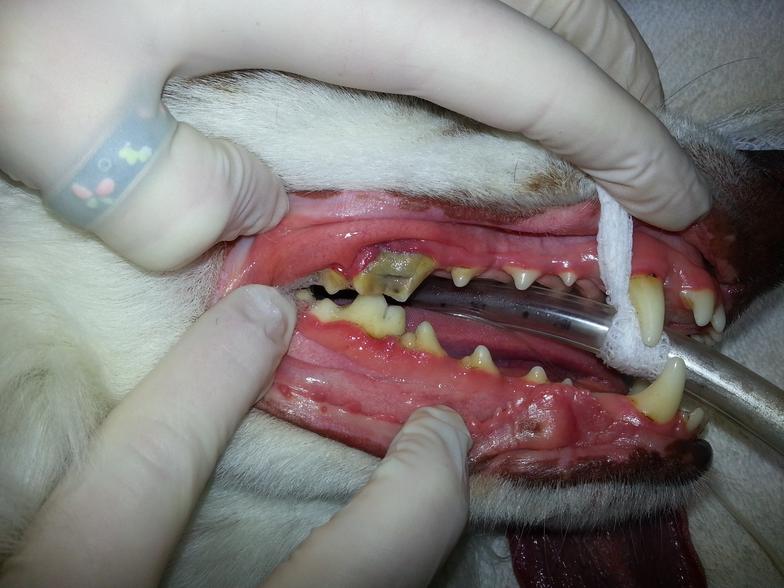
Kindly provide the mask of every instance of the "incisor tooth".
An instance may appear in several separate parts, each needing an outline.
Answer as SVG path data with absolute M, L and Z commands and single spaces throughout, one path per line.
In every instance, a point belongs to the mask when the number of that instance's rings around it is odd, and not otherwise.
M 456 287 L 464 287 L 477 275 L 481 272 L 480 268 L 453 267 L 451 273 L 452 281 Z
M 711 318 L 711 324 L 717 333 L 722 333 L 726 326 L 726 316 L 725 311 L 723 305 L 719 304 L 716 308 Z
M 493 361 L 490 353 L 487 347 L 483 345 L 478 345 L 472 354 L 461 359 L 461 362 L 464 367 L 472 369 L 478 369 L 497 375 L 500 373 Z
M 532 383 L 539 384 L 547 383 L 548 379 L 545 370 L 540 366 L 533 366 L 530 370 L 523 378 L 528 381 Z
M 710 321 L 714 313 L 715 297 L 713 290 L 709 289 L 692 289 L 681 291 L 680 295 L 683 302 L 686 307 L 692 310 L 695 322 L 699 326 L 706 326 Z
M 660 340 L 663 328 L 665 315 L 665 301 L 662 281 L 654 276 L 638 275 L 631 277 L 629 284 L 629 295 L 636 312 L 640 328 L 642 340 L 647 347 L 654 347 Z
M 573 286 L 577 279 L 576 273 L 572 271 L 565 271 L 558 274 L 564 284 L 568 287 Z
M 691 412 L 688 417 L 687 424 L 687 429 L 689 432 L 693 432 L 699 428 L 703 423 L 705 417 L 705 413 L 702 408 L 698 407 Z
M 320 281 L 322 285 L 329 294 L 333 295 L 342 290 L 349 289 L 349 282 L 338 272 L 332 269 L 325 269 L 320 272 Z
M 399 306 L 389 306 L 382 295 L 375 296 L 359 296 L 349 305 L 340 307 L 327 298 L 319 301 L 311 307 L 311 313 L 322 322 L 348 321 L 359 326 L 374 338 L 382 338 L 390 335 L 401 336 L 405 331 L 405 310 Z
M 353 288 L 361 295 L 373 295 L 384 294 L 400 302 L 405 302 L 413 291 L 432 273 L 436 266 L 435 259 L 421 254 L 400 252 L 382 251 L 367 268 L 355 276 L 352 281 Z
M 526 290 L 543 274 L 539 271 L 534 269 L 519 268 L 514 266 L 504 266 L 503 270 L 513 278 L 515 285 L 518 290 Z
M 417 327 L 414 333 L 408 332 L 401 336 L 401 345 L 409 349 L 419 351 L 423 351 L 435 356 L 444 357 L 447 355 L 437 339 L 436 334 L 431 324 L 427 321 L 423 321 Z
M 636 406 L 638 410 L 654 421 L 661 424 L 669 422 L 677 413 L 682 400 L 685 382 L 686 370 L 684 361 L 680 358 L 669 358 L 661 374 L 643 391 L 628 396 L 629 400 Z

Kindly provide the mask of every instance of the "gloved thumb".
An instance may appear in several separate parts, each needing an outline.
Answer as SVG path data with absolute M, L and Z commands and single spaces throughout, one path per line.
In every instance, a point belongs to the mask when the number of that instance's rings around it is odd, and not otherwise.
M 458 413 L 446 407 L 426 407 L 414 412 L 392 442 L 387 454 L 366 485 L 351 502 L 325 525 L 313 531 L 288 561 L 278 567 L 264 587 L 313 586 L 351 588 L 369 586 L 426 586 L 454 547 L 467 521 L 468 495 L 466 455 L 472 441 Z
M 178 123 L 176 129 L 144 176 L 114 208 L 103 215 L 91 229 L 108 245 L 121 255 L 146 269 L 160 271 L 173 269 L 192 261 L 217 242 L 233 240 L 239 236 L 256 234 L 277 225 L 288 209 L 288 198 L 280 180 L 269 168 L 243 148 L 228 141 L 208 138 L 186 124 Z

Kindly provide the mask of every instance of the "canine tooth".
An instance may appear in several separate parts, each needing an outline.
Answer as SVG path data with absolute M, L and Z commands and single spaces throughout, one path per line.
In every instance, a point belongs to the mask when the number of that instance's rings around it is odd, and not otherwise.
M 435 260 L 428 256 L 416 253 L 406 253 L 382 251 L 368 267 L 355 277 L 352 282 L 355 290 L 362 295 L 373 295 L 384 294 L 400 302 L 405 302 L 413 291 L 429 276 L 436 267 Z
M 452 281 L 456 287 L 464 287 L 477 275 L 481 272 L 481 269 L 477 268 L 453 267 L 451 273 Z
M 478 369 L 497 375 L 500 373 L 493 361 L 490 353 L 487 347 L 483 345 L 478 345 L 472 354 L 461 359 L 461 362 L 464 367 L 472 369 Z
M 689 432 L 693 432 L 699 428 L 702 424 L 704 420 L 705 416 L 705 412 L 702 408 L 698 407 L 691 412 L 688 417 L 686 426 Z
M 642 340 L 647 347 L 654 347 L 660 340 L 663 328 L 665 315 L 665 301 L 662 281 L 654 276 L 638 275 L 631 277 L 629 284 L 629 295 L 636 312 L 640 328 Z
M 405 331 L 405 310 L 398 306 L 389 306 L 382 295 L 374 296 L 359 296 L 349 305 L 340 307 L 327 298 L 319 301 L 311 307 L 311 313 L 322 322 L 348 321 L 359 326 L 374 338 L 382 338 L 390 335 L 401 336 Z
M 434 356 L 443 357 L 447 355 L 437 339 L 436 334 L 431 324 L 427 321 L 423 321 L 417 327 L 414 333 L 408 332 L 404 333 L 401 337 L 401 345 L 409 349 L 426 352 Z
M 680 358 L 675 357 L 668 360 L 658 378 L 643 391 L 628 396 L 629 400 L 636 406 L 638 410 L 654 421 L 661 424 L 668 422 L 674 417 L 679 408 L 683 395 L 686 371 L 684 361 Z
M 711 325 L 717 333 L 722 333 L 726 326 L 726 316 L 725 311 L 723 305 L 719 304 L 716 307 L 710 321 Z
M 540 384 L 547 383 L 548 379 L 545 370 L 540 366 L 533 366 L 530 370 L 524 377 L 525 380 L 536 384 Z
M 558 274 L 565 286 L 569 287 L 573 286 L 577 279 L 576 273 L 571 271 L 565 271 Z
M 320 281 L 322 285 L 329 294 L 333 295 L 342 290 L 349 288 L 349 282 L 338 272 L 332 269 L 325 269 L 320 272 Z
M 526 290 L 543 274 L 539 271 L 534 269 L 529 269 L 512 266 L 504 266 L 503 270 L 513 278 L 515 285 L 518 290 Z
M 710 321 L 714 312 L 715 300 L 715 295 L 712 289 L 693 289 L 680 291 L 681 298 L 686 307 L 692 310 L 695 322 L 699 326 L 706 326 Z

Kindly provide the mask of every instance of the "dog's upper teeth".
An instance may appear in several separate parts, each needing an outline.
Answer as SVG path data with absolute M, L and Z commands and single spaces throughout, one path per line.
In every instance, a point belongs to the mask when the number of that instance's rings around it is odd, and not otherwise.
M 330 300 L 325 298 L 315 303 L 311 308 L 311 313 L 322 322 L 348 321 L 359 326 L 374 338 L 382 338 L 389 335 L 400 336 L 405 332 L 406 321 L 405 310 L 399 306 L 389 306 L 382 295 L 374 296 L 358 296 L 350 305 L 339 306 Z
M 527 381 L 532 383 L 539 384 L 547 383 L 548 379 L 547 375 L 544 369 L 540 366 L 533 366 L 529 371 L 523 378 Z
M 419 324 L 414 332 L 406 332 L 401 336 L 400 341 L 402 346 L 412 350 L 423 351 L 435 356 L 442 357 L 448 356 L 438 341 L 436 334 L 431 324 L 427 321 L 424 321 Z
M 724 331 L 726 324 L 726 316 L 725 311 L 723 305 L 719 304 L 716 308 L 711 318 L 711 325 L 717 333 L 721 333 Z
M 477 275 L 482 272 L 480 268 L 455 267 L 451 269 L 452 281 L 456 287 L 464 287 Z
M 525 268 L 520 268 L 513 266 L 506 266 L 502 269 L 514 279 L 515 287 L 519 290 L 527 290 L 543 273 L 535 269 Z
M 490 352 L 486 346 L 482 345 L 478 345 L 471 355 L 465 357 L 460 360 L 463 366 L 470 369 L 477 369 L 485 371 L 490 374 L 499 375 L 500 372 L 494 363 Z
M 348 289 L 350 287 L 350 283 L 339 273 L 332 269 L 325 269 L 320 272 L 319 280 L 322 285 L 329 294 L 333 295 L 342 290 Z
M 675 416 L 682 400 L 685 384 L 686 370 L 684 361 L 680 358 L 670 358 L 658 378 L 642 391 L 628 396 L 629 400 L 636 406 L 638 410 L 657 423 L 667 423 Z
M 691 289 L 681 291 L 680 295 L 683 302 L 686 307 L 692 310 L 695 322 L 699 326 L 705 326 L 710 322 L 713 315 L 716 300 L 715 294 L 712 289 Z
M 436 266 L 434 259 L 428 256 L 416 253 L 403 253 L 383 251 L 376 258 L 367 268 L 354 277 L 352 281 L 353 288 L 361 295 L 377 295 L 384 294 L 400 302 L 405 302 L 413 291 L 432 273 Z
M 558 274 L 565 286 L 569 287 L 573 286 L 577 279 L 576 273 L 572 271 L 565 271 Z
M 665 303 L 663 285 L 662 281 L 654 276 L 643 275 L 631 276 L 629 284 L 629 295 L 636 312 L 644 345 L 651 347 L 655 346 L 659 341 L 663 330 L 665 314 Z

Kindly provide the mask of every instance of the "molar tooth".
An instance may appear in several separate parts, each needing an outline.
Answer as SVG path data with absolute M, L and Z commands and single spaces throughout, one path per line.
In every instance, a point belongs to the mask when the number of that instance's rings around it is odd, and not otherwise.
M 539 271 L 534 269 L 529 269 L 512 266 L 504 266 L 503 270 L 513 278 L 515 285 L 518 290 L 526 290 L 543 274 Z
M 347 321 L 358 325 L 374 338 L 382 338 L 390 335 L 401 336 L 405 331 L 405 310 L 399 306 L 389 306 L 382 295 L 373 296 L 359 296 L 349 305 L 340 307 L 327 298 L 319 301 L 311 307 L 311 313 L 322 322 Z
M 714 312 L 715 300 L 715 295 L 712 289 L 691 289 L 680 291 L 681 298 L 686 307 L 691 309 L 693 313 L 695 322 L 699 326 L 706 326 L 710 321 Z
M 401 345 L 409 349 L 419 351 L 423 351 L 438 357 L 444 357 L 447 355 L 437 339 L 436 334 L 431 324 L 427 321 L 423 321 L 417 327 L 414 333 L 406 332 L 401 338 Z
M 722 333 L 726 326 L 726 316 L 725 311 L 723 305 L 719 304 L 716 307 L 710 321 L 711 325 L 717 333 Z
M 665 301 L 662 281 L 654 276 L 642 275 L 637 275 L 630 278 L 629 285 L 629 293 L 632 304 L 635 308 L 640 328 L 642 340 L 647 347 L 654 347 L 660 340 L 663 328 L 665 315 Z
M 429 276 L 436 267 L 435 259 L 418 253 L 382 251 L 371 264 L 353 279 L 353 286 L 358 293 L 366 295 L 384 294 L 400 302 L 405 302 L 413 291 Z
M 489 373 L 497 375 L 500 373 L 493 361 L 490 353 L 487 347 L 483 345 L 478 345 L 472 354 L 461 359 L 461 362 L 464 367 L 472 369 L 480 369 Z
M 686 372 L 684 361 L 680 358 L 676 357 L 667 360 L 663 370 L 659 377 L 643 391 L 628 396 L 629 400 L 636 406 L 638 410 L 654 421 L 661 424 L 669 422 L 677 413 L 683 396 Z
M 569 287 L 573 286 L 577 279 L 576 273 L 572 271 L 565 271 L 558 274 L 565 286 Z
M 482 272 L 480 268 L 453 267 L 451 270 L 452 281 L 456 287 L 464 287 L 477 275 Z
M 338 272 L 332 269 L 325 269 L 320 272 L 320 283 L 331 296 L 342 290 L 349 288 L 349 282 Z
M 703 423 L 705 416 L 704 410 L 700 406 L 691 412 L 688 417 L 686 426 L 689 432 L 693 432 L 699 428 Z
M 539 384 L 547 383 L 548 379 L 545 370 L 540 366 L 533 366 L 530 370 L 524 377 L 525 380 L 532 383 Z

